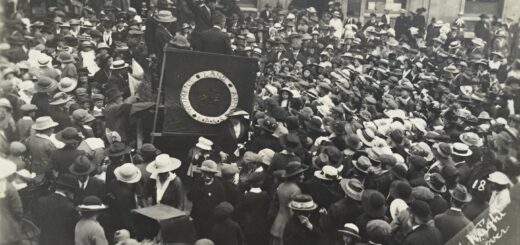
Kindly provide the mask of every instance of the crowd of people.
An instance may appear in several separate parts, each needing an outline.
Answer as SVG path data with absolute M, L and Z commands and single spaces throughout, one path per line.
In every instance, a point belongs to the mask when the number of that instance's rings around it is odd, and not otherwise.
M 5 22 L 0 48 L 0 244 L 20 244 L 29 238 L 42 245 L 133 244 L 161 244 L 161 238 L 142 240 L 132 210 L 162 204 L 181 210 L 191 217 L 198 245 L 265 245 L 444 244 L 461 231 L 471 229 L 476 218 L 484 212 L 501 213 L 511 201 L 510 192 L 520 173 L 518 150 L 520 123 L 520 61 L 519 56 L 520 26 L 484 14 L 470 31 L 461 16 L 453 20 L 425 20 L 423 7 L 412 12 L 403 9 L 395 20 L 391 22 L 389 12 L 373 14 L 363 22 L 343 15 L 340 3 L 331 2 L 324 6 L 295 0 L 287 9 L 266 5 L 259 13 L 244 14 L 233 0 L 161 1 L 154 5 L 139 1 L 80 1 L 4 1 Z M 165 47 L 258 58 L 260 70 L 257 77 L 253 112 L 235 109 L 229 113 L 217 136 L 197 136 L 197 143 L 182 156 L 173 155 L 175 145 L 137 144 L 135 117 L 152 107 L 158 88 L 160 73 Z M 33 225 L 34 233 L 28 234 L 28 225 Z M 465 32 L 474 32 L 475 37 L 468 38 Z

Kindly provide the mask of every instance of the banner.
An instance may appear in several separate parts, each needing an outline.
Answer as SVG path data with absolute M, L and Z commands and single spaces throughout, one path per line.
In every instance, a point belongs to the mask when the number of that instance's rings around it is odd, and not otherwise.
M 471 230 L 464 229 L 449 241 L 445 245 L 507 245 L 520 244 L 520 193 L 520 185 L 517 184 L 510 190 L 511 202 L 507 205 L 505 209 L 500 212 L 490 213 L 489 208 L 473 221 L 475 227 Z
M 238 108 L 251 113 L 253 107 L 255 82 L 258 69 L 258 60 L 251 58 L 173 49 L 166 49 L 165 54 L 165 64 L 163 72 L 163 88 L 165 99 L 165 104 L 163 124 L 163 133 L 172 134 L 195 135 L 214 135 L 218 132 L 220 124 L 226 119 L 226 115 L 232 110 Z

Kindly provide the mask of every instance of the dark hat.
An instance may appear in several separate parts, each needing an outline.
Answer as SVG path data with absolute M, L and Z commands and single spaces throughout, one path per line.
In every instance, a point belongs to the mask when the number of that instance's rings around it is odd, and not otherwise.
M 447 188 L 445 184 L 445 180 L 441 174 L 437 173 L 433 173 L 431 174 L 425 174 L 424 179 L 428 186 L 434 191 L 439 193 L 443 193 L 446 192 Z
M 268 117 L 267 118 L 263 118 L 258 120 L 259 127 L 267 131 L 272 133 L 278 128 L 278 124 L 277 122 L 274 118 Z
M 223 218 L 227 217 L 233 213 L 234 212 L 234 208 L 233 205 L 226 201 L 220 203 L 214 208 L 213 213 L 213 215 L 217 218 Z
M 390 194 L 393 198 L 397 199 L 398 198 L 403 200 L 409 204 L 412 198 L 412 188 L 410 184 L 406 181 L 405 180 L 403 181 L 396 181 L 391 184 L 390 190 Z
M 324 133 L 325 131 L 322 126 L 322 121 L 318 118 L 317 118 L 314 117 L 309 120 L 305 122 L 305 124 L 308 130 L 314 131 L 320 133 Z
M 368 170 L 372 165 L 369 159 L 365 156 L 360 156 L 357 160 L 353 161 L 352 161 L 355 168 L 359 171 L 364 173 L 368 173 Z
M 410 155 L 408 158 L 409 164 L 415 167 L 415 168 L 420 170 L 421 169 L 425 168 L 428 164 L 427 160 L 424 157 L 416 155 Z
M 402 180 L 406 180 L 407 176 L 407 170 L 405 166 L 401 164 L 396 164 L 398 165 L 393 166 L 391 170 L 391 172 L 395 178 Z
M 123 143 L 119 142 L 113 142 L 115 143 L 111 144 L 107 150 L 107 155 L 110 157 L 115 157 L 124 155 L 130 153 L 131 149 L 131 148 Z
M 375 190 L 368 189 L 363 191 L 362 198 L 362 205 L 365 212 L 372 217 L 376 218 L 377 217 L 384 217 L 386 210 L 385 199 L 384 195 L 379 192 Z
M 368 221 L 366 228 L 368 238 L 371 243 L 368 244 L 372 244 L 375 243 L 378 244 L 382 244 L 387 240 L 391 233 L 392 228 L 391 227 L 389 223 L 384 220 L 380 219 L 376 219 Z
M 146 143 L 142 145 L 140 150 L 140 154 L 145 155 L 152 156 L 156 156 L 160 152 L 153 144 L 149 143 Z
M 123 95 L 124 94 L 117 89 L 115 88 L 110 88 L 105 92 L 106 102 L 111 102 L 115 100 Z
M 445 159 L 452 155 L 452 146 L 448 143 L 441 142 L 433 147 L 433 151 L 432 151 L 437 159 Z
M 78 187 L 78 181 L 76 177 L 71 174 L 67 173 L 65 173 L 58 176 L 57 180 L 54 181 L 54 185 L 65 187 L 72 189 L 74 189 Z
M 465 186 L 459 184 L 452 190 L 450 190 L 451 195 L 452 199 L 456 200 L 463 203 L 467 203 L 471 201 L 472 199 L 472 195 L 470 194 Z
M 301 164 L 300 162 L 296 161 L 291 161 L 293 162 L 289 162 L 289 163 L 285 169 L 285 173 L 282 174 L 282 178 L 286 178 L 294 176 L 302 173 L 308 169 L 308 167 Z
M 455 166 L 451 165 L 447 165 L 443 167 L 441 173 L 442 171 L 442 175 L 445 179 L 446 180 L 455 180 L 459 173 L 457 168 Z
M 280 141 L 280 145 L 285 149 L 293 152 L 300 148 L 301 147 L 301 143 L 299 138 L 298 135 L 297 135 L 293 133 L 288 133 L 290 134 L 282 135 L 279 140 Z
M 346 136 L 346 144 L 350 149 L 357 150 L 361 149 L 363 146 L 363 144 L 360 139 L 358 135 L 356 134 L 350 134 Z
M 55 135 L 56 139 L 66 144 L 69 144 L 76 143 L 82 140 L 78 130 L 74 127 L 68 127 L 59 132 Z
M 353 200 L 360 201 L 362 200 L 362 196 L 364 189 L 363 184 L 357 179 L 343 179 L 340 181 L 340 185 L 342 189 L 348 197 L 352 198 Z
M 247 178 L 247 183 L 252 186 L 254 187 L 258 187 L 259 186 L 264 182 L 265 176 L 263 172 L 252 172 Z
M 411 203 L 410 208 L 410 212 L 415 216 L 418 218 L 419 218 L 424 222 L 426 222 L 431 219 L 431 212 L 430 207 L 425 201 L 419 200 L 415 200 Z
M 104 205 L 100 199 L 96 196 L 88 196 L 84 198 L 81 204 L 77 207 L 79 211 L 83 212 L 87 212 L 98 211 L 103 210 L 108 208 L 108 206 Z
M 95 166 L 86 155 L 80 155 L 74 160 L 73 164 L 69 166 L 69 170 L 72 174 L 80 176 L 88 175 L 94 171 L 95 170 Z

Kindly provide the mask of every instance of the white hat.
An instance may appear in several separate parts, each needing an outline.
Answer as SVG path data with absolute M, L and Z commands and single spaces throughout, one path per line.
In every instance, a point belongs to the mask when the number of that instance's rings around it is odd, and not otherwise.
M 159 154 L 155 159 L 155 160 L 150 163 L 146 166 L 146 171 L 153 174 L 154 173 L 163 173 L 170 172 L 174 170 L 179 168 L 181 165 L 181 161 L 178 159 L 170 157 L 168 154 Z
M 408 206 L 404 200 L 400 199 L 396 199 L 392 201 L 390 205 L 390 213 L 393 221 L 394 220 L 395 220 L 398 214 L 402 211 L 407 209 L 408 207 Z
M 319 179 L 324 180 L 337 180 L 341 178 L 338 174 L 338 170 L 334 167 L 329 165 L 324 165 L 321 170 L 318 170 L 314 172 L 314 176 Z
M 465 157 L 463 156 L 468 156 L 472 155 L 472 152 L 468 145 L 458 142 L 454 142 L 456 143 L 453 143 L 452 151 L 453 155 L 460 156 Z
M 41 116 L 43 117 L 38 117 L 35 121 L 35 122 L 31 127 L 35 130 L 43 130 L 55 127 L 59 125 L 60 124 L 52 120 L 53 119 L 49 116 Z
M 199 137 L 198 142 L 195 146 L 203 150 L 209 151 L 213 150 L 212 149 L 213 142 L 210 140 L 203 137 Z
M 488 178 L 487 180 L 494 183 L 501 185 L 507 185 L 511 186 L 512 184 L 512 183 L 507 175 L 499 171 L 494 171 L 496 172 L 491 173 Z
M 0 179 L 3 179 L 15 173 L 16 171 L 16 164 L 11 161 L 8 160 L 0 157 Z
M 134 164 L 130 163 L 126 163 L 114 169 L 114 174 L 117 180 L 118 180 L 125 183 L 137 183 L 141 178 L 142 174 L 139 168 L 137 168 Z
M 266 165 L 270 165 L 273 157 L 275 153 L 272 149 L 267 148 L 260 150 L 258 153 L 258 155 L 262 158 L 262 162 Z
M 58 84 L 58 89 L 63 92 L 67 93 L 73 91 L 77 86 L 78 82 L 76 79 L 68 78 L 70 77 L 65 77 L 61 79 Z

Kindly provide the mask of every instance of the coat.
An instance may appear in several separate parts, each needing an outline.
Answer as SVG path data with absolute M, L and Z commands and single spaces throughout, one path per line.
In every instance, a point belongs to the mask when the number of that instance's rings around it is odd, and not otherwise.
M 434 199 L 430 200 L 428 203 L 434 216 L 441 213 L 445 212 L 449 207 L 449 205 L 447 201 L 440 195 L 439 194 L 435 194 Z
M 440 232 L 436 227 L 428 225 L 421 225 L 407 235 L 404 240 L 402 244 L 403 245 L 439 245 L 443 244 L 442 236 Z
M 469 219 L 460 211 L 450 209 L 445 212 L 434 217 L 435 225 L 442 235 L 444 243 L 447 242 L 459 232 L 464 229 L 469 229 L 469 230 L 473 229 L 473 225 Z
M 287 223 L 283 232 L 283 245 L 315 245 L 318 241 L 320 237 L 321 233 L 317 225 L 313 224 L 312 230 L 310 230 L 302 224 L 297 216 L 293 216 Z
M 63 195 L 56 193 L 54 193 L 48 196 L 44 196 L 39 198 L 34 206 L 34 210 L 36 221 L 41 230 L 40 239 L 40 245 L 69 245 L 74 243 L 74 227 L 79 218 L 79 216 L 72 201 Z
M 55 132 L 58 132 L 62 130 L 67 127 L 72 126 L 72 123 L 68 113 L 67 112 L 60 109 L 59 107 L 50 105 L 48 113 L 50 117 L 56 122 L 60 124 L 55 128 Z
M 213 27 L 200 33 L 199 39 L 194 40 L 194 49 L 203 52 L 226 54 L 230 55 L 234 52 L 231 47 L 231 43 L 229 37 L 217 27 Z
M 220 150 L 230 155 L 234 154 L 235 150 L 237 149 L 237 145 L 244 143 L 248 140 L 248 127 L 242 123 L 240 123 L 240 132 L 237 138 L 234 127 L 230 121 L 226 121 L 219 132 L 218 140 L 216 141 L 218 146 Z
M 51 153 L 49 161 L 51 169 L 57 171 L 59 174 L 70 173 L 69 168 L 69 167 L 74 161 L 77 157 L 83 154 L 83 151 L 77 150 L 73 147 L 69 145 L 67 145 L 63 147 L 65 148 L 55 150 Z
M 133 235 L 135 231 L 131 210 L 138 208 L 138 201 L 140 201 L 142 196 L 138 189 L 138 184 L 127 184 L 116 180 L 112 180 L 109 184 L 107 190 L 109 198 L 108 204 L 109 206 L 110 219 L 113 223 L 115 229 L 125 229 L 129 230 Z
M 201 181 L 195 184 L 192 190 L 188 192 L 187 197 L 193 204 L 192 210 L 190 214 L 194 221 L 194 225 L 199 237 L 206 237 L 210 235 L 211 230 L 213 222 L 213 211 L 216 206 L 220 203 L 226 200 L 225 191 L 224 187 L 219 179 L 214 179 L 213 183 L 209 185 L 206 185 Z
M 168 205 L 178 209 L 183 210 L 185 201 L 185 192 L 182 183 L 181 179 L 177 176 L 174 180 L 170 182 L 162 198 L 159 203 Z M 157 204 L 156 180 L 154 179 L 149 179 L 147 186 L 147 193 L 152 199 L 153 204 Z
M 248 150 L 255 152 L 257 152 L 265 148 L 267 148 L 271 149 L 276 152 L 278 152 L 282 150 L 282 148 L 278 140 L 278 139 L 271 135 L 259 135 L 251 139 L 250 144 L 248 148 Z
M 195 0 L 187 0 L 186 3 L 190 9 L 194 16 L 195 27 L 194 32 L 201 32 L 211 28 L 212 24 L 212 12 L 210 9 L 208 12 L 208 8 L 204 6 L 195 4 Z
M 35 118 L 37 118 L 43 116 L 48 116 L 49 114 L 48 115 L 49 102 L 51 97 L 46 93 L 41 93 L 41 92 L 33 95 L 31 102 L 31 104 L 34 104 L 38 109 L 35 114 Z
M 23 214 L 23 209 L 21 200 L 19 195 L 16 189 L 11 183 L 7 182 L 5 192 L 4 191 L 5 196 L 2 198 L 0 198 L 0 238 L 2 238 L 2 242 L 9 244 L 12 242 L 14 244 L 21 240 L 21 225 Z
M 244 236 L 241 227 L 235 222 L 228 218 L 226 218 L 215 223 L 212 228 L 209 238 L 213 241 L 215 245 L 241 245 L 245 244 L 244 241 Z
M 291 217 L 291 213 L 288 205 L 294 196 L 302 193 L 300 189 L 296 183 L 290 182 L 282 182 L 278 187 L 276 191 L 276 196 L 278 203 L 278 211 L 270 230 L 270 234 L 276 238 L 283 239 L 284 229 L 286 224 Z
M 95 196 L 103 200 L 106 198 L 106 188 L 105 183 L 101 180 L 94 177 L 90 177 L 88 181 L 87 186 L 83 189 L 80 188 L 78 182 L 78 186 L 76 189 L 74 197 L 74 203 L 76 204 L 80 204 L 85 197 L 90 196 Z
M 27 148 L 27 152 L 28 152 L 31 158 L 31 165 L 29 170 L 38 174 L 42 175 L 46 173 L 49 169 L 49 161 L 51 153 L 57 149 L 53 142 L 49 139 L 42 137 L 38 134 L 29 137 L 25 140 L 25 144 Z
M 340 200 L 331 205 L 328 209 L 326 214 L 320 218 L 320 226 L 325 234 L 321 239 L 319 244 L 330 244 L 334 241 L 341 240 L 341 237 L 336 231 L 341 228 L 347 223 L 354 223 L 357 219 L 363 212 L 362 208 L 361 203 L 347 197 Z
M 345 194 L 341 188 L 338 181 L 331 181 L 321 180 L 315 177 L 313 177 L 305 183 L 302 188 L 302 191 L 312 196 L 314 201 L 316 202 L 319 208 L 328 208 L 329 206 L 343 198 Z
M 18 136 L 20 139 L 22 141 L 29 137 L 31 130 L 31 128 L 34 123 L 33 119 L 29 117 L 24 117 L 20 119 L 19 119 L 16 124 L 16 128 Z
M 224 180 L 223 179 L 222 183 L 225 191 L 226 201 L 233 205 L 234 206 L 236 206 L 241 195 L 240 191 L 238 186 L 230 181 Z
M 236 207 L 235 211 L 235 215 L 239 224 L 241 225 L 248 245 L 257 245 L 268 244 L 269 238 L 269 226 L 270 224 L 267 216 L 269 208 L 270 198 L 268 193 L 264 191 L 259 193 L 249 192 L 243 195 Z

